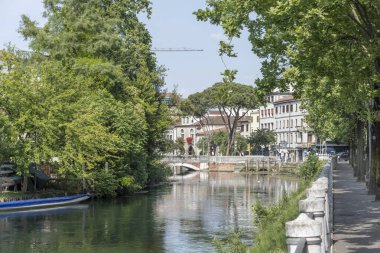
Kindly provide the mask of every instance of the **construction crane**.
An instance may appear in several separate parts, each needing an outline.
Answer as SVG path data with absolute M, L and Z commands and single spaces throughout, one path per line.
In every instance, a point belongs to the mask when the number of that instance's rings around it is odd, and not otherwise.
M 204 51 L 203 49 L 199 49 L 183 48 L 153 48 L 152 51 L 155 52 L 181 52 L 198 51 Z

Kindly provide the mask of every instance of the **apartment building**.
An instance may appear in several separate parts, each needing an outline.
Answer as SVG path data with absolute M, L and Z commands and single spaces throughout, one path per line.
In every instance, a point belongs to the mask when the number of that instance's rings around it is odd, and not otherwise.
M 288 160 L 296 162 L 303 160 L 307 149 L 316 143 L 316 138 L 313 134 L 312 129 L 306 124 L 305 119 L 307 112 L 301 108 L 301 101 L 296 99 L 289 93 L 281 93 L 277 92 L 267 96 L 268 104 L 264 107 L 260 107 L 260 129 L 269 129 L 275 131 L 276 135 L 276 153 L 284 160 Z

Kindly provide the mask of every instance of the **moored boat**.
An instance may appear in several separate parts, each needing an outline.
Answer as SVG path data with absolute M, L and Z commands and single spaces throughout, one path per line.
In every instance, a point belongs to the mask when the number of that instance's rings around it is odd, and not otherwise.
M 36 199 L 22 200 L 3 202 L 0 203 L 0 212 L 3 211 L 14 211 L 26 209 L 32 209 L 49 207 L 66 205 L 78 203 L 86 200 L 90 198 L 92 196 L 89 194 L 79 194 L 75 195 L 61 197 L 45 198 Z

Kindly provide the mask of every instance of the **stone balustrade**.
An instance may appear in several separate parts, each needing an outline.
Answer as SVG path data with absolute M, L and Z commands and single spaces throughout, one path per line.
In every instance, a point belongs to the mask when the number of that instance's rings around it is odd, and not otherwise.
M 295 220 L 286 222 L 286 233 L 288 249 L 288 253 L 331 253 L 332 237 L 331 239 L 332 219 L 332 205 L 333 201 L 332 190 L 332 171 L 336 164 L 336 157 L 333 157 L 324 167 L 318 178 L 306 192 L 306 199 L 299 201 L 299 208 L 300 214 Z

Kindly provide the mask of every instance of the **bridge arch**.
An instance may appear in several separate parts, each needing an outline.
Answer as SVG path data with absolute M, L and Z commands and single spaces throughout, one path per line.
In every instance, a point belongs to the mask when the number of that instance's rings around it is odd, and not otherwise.
M 169 165 L 174 166 L 179 166 L 184 167 L 191 170 L 198 171 L 203 170 L 200 167 L 200 163 L 196 164 L 199 166 L 193 165 L 195 164 L 185 163 L 169 163 Z

